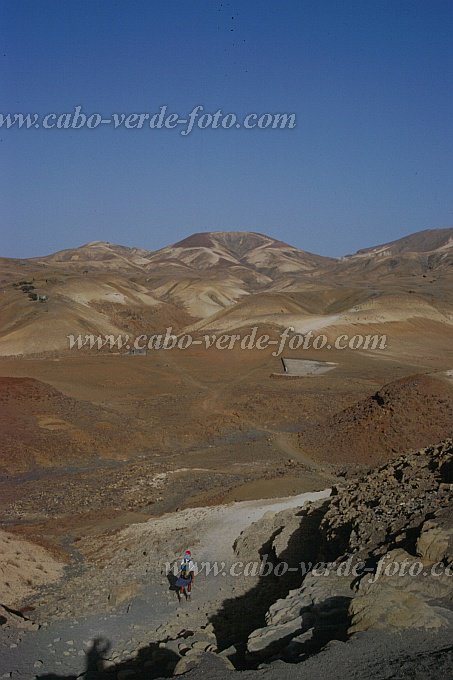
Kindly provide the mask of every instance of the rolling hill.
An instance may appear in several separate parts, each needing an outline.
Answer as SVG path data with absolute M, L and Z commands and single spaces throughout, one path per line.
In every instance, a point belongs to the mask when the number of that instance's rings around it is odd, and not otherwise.
M 422 319 L 449 327 L 453 322 L 453 229 L 436 229 L 419 232 L 390 243 L 361 250 L 354 255 L 337 259 L 318 256 L 256 232 L 204 232 L 194 234 L 170 246 L 154 251 L 97 241 L 42 257 L 25 260 L 0 258 L 0 355 L 23 354 L 64 351 L 69 333 L 108 334 L 154 332 L 172 326 L 175 331 L 208 329 L 229 330 L 257 324 L 285 327 L 291 325 L 300 331 L 321 328 L 341 329 Z M 47 298 L 41 302 L 30 300 L 30 293 Z
M 384 462 L 408 450 L 415 449 L 453 436 L 453 386 L 444 380 L 425 375 L 416 374 L 391 382 L 372 395 L 320 422 L 309 426 L 299 436 L 300 444 L 305 451 L 333 463 L 365 464 L 374 465 Z
M 109 409 L 69 397 L 44 382 L 30 378 L 0 377 L 0 442 L 1 446 L 0 475 L 23 472 L 41 467 L 56 468 L 96 461 L 100 457 L 114 458 L 123 456 L 125 448 L 131 444 L 139 450 L 145 447 L 144 433 L 139 431 L 136 421 Z

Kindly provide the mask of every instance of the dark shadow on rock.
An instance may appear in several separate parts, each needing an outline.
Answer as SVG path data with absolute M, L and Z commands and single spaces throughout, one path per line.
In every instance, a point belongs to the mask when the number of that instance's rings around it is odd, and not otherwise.
M 107 667 L 107 656 L 111 647 L 110 641 L 98 637 L 93 643 L 86 653 L 86 666 L 85 671 L 77 676 L 49 674 L 37 676 L 37 680 L 76 680 L 81 677 L 85 680 L 117 680 L 118 676 L 121 671 L 127 672 L 132 680 L 152 680 L 157 678 L 172 677 L 175 667 L 181 657 L 171 650 L 159 647 L 156 642 L 140 649 L 136 657 Z
M 453 460 L 449 460 L 441 464 L 439 470 L 441 481 L 449 484 L 453 483 Z
M 267 561 L 272 563 L 274 568 L 270 574 L 260 576 L 257 584 L 243 595 L 235 598 L 225 600 L 219 612 L 210 618 L 217 640 L 218 649 L 222 650 L 234 645 L 237 651 L 235 662 L 236 668 L 241 669 L 255 667 L 246 651 L 248 637 L 253 631 L 266 625 L 265 615 L 271 605 L 278 599 L 286 597 L 291 590 L 301 586 L 305 576 L 299 566 L 301 562 L 313 563 L 317 560 L 321 543 L 320 524 L 328 506 L 325 503 L 307 514 L 304 508 L 298 515 L 302 518 L 300 524 L 289 539 L 287 547 L 278 559 L 271 548 L 271 543 L 280 531 L 275 532 L 273 536 L 265 542 L 259 551 L 260 560 L 267 554 Z M 286 561 L 290 569 L 280 576 L 274 574 L 276 565 Z
M 28 608 L 28 607 L 22 610 L 21 609 L 17 609 L 17 610 L 8 606 L 7 605 L 2 603 L 1 605 L 6 612 L 20 618 L 24 620 L 28 620 L 26 616 L 24 615 L 24 611 L 27 611 L 28 609 L 33 610 L 33 608 Z
M 47 674 L 45 675 L 36 676 L 37 680 L 76 680 L 80 677 L 84 676 L 66 675 Z
M 300 610 L 303 617 L 311 613 L 314 624 L 311 628 L 312 634 L 304 640 L 302 635 L 295 637 L 283 651 L 281 655 L 284 660 L 289 663 L 299 663 L 309 656 L 318 653 L 329 642 L 333 640 L 344 642 L 348 639 L 348 630 L 350 623 L 349 606 L 352 598 L 344 596 L 333 596 L 312 608 Z M 303 633 L 310 629 L 307 627 Z

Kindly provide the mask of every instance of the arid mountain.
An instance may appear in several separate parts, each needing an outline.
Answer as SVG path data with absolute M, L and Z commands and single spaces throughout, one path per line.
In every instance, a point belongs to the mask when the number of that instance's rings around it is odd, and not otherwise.
M 332 259 L 309 253 L 264 235 L 252 232 L 208 232 L 195 234 L 173 245 L 158 251 L 151 257 L 151 267 L 155 264 L 179 262 L 184 264 L 191 269 L 202 270 L 215 268 L 226 269 L 231 267 L 236 268 L 245 268 L 265 275 L 270 278 L 276 275 L 280 276 L 283 272 L 300 271 L 310 271 L 328 265 Z M 264 283 L 265 279 L 258 277 L 258 282 Z
M 102 270 L 126 271 L 131 272 L 141 270 L 149 261 L 150 252 L 139 248 L 131 248 L 100 241 L 94 241 L 76 248 L 62 250 L 48 256 L 32 258 L 31 262 L 59 269 L 68 269 L 83 272 Z
M 266 273 L 305 270 L 312 270 L 333 261 L 333 258 L 327 258 L 309 253 L 267 236 L 252 232 L 205 232 L 194 234 L 174 244 L 155 251 L 149 251 L 139 248 L 132 248 L 100 241 L 95 241 L 76 248 L 63 250 L 47 256 L 34 258 L 29 262 L 59 268 L 66 267 L 79 270 L 133 269 L 154 272 L 165 267 L 166 271 L 175 267 L 178 272 L 192 270 L 198 272 L 214 268 L 222 269 L 239 267 Z M 265 279 L 258 279 L 264 283 Z
M 453 228 L 444 228 L 442 229 L 429 229 L 414 233 L 391 242 L 377 246 L 359 250 L 354 257 L 366 255 L 386 256 L 391 254 L 391 256 L 412 253 L 431 253 L 437 251 L 442 251 L 453 250 Z
M 333 267 L 333 272 L 339 281 L 345 275 L 356 277 L 361 275 L 369 280 L 377 282 L 400 283 L 406 279 L 422 276 L 426 278 L 431 278 L 431 283 L 437 282 L 441 279 L 451 281 L 453 266 L 453 228 L 446 228 L 421 231 L 388 243 L 360 250 L 355 254 L 340 259 L 337 267 Z
M 337 259 L 318 256 L 258 233 L 240 232 L 208 232 L 195 234 L 173 245 L 154 251 L 126 247 L 98 241 L 43 257 L 26 260 L 0 259 L 0 355 L 38 353 L 65 349 L 69 333 L 142 333 L 144 328 L 155 330 L 172 326 L 176 331 L 210 329 L 231 330 L 256 324 L 278 327 L 293 326 L 300 332 L 325 328 L 338 332 L 355 325 L 385 324 L 420 319 L 449 326 L 453 320 L 453 269 L 452 228 L 420 232 L 391 243 L 360 251 L 355 255 Z M 29 295 L 46 296 L 42 303 L 31 300 Z

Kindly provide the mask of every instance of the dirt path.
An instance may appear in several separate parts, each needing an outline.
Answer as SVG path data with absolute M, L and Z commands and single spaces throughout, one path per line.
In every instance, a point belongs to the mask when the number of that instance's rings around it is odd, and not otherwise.
M 329 496 L 330 490 L 285 498 L 260 501 L 249 501 L 205 508 L 189 509 L 128 527 L 118 534 L 113 545 L 108 548 L 112 553 L 111 561 L 95 576 L 94 572 L 74 580 L 72 589 L 77 588 L 80 601 L 98 591 L 100 597 L 104 585 L 111 587 L 114 578 L 118 577 L 119 565 L 123 564 L 123 581 L 130 582 L 134 573 L 137 577 L 146 573 L 150 562 L 164 564 L 177 558 L 180 553 L 175 552 L 175 543 L 169 545 L 169 539 L 182 525 L 184 529 L 183 540 L 192 541 L 194 560 L 224 563 L 225 576 L 220 570 L 219 575 L 198 576 L 192 600 L 180 606 L 166 578 L 148 578 L 145 589 L 137 596 L 130 596 L 113 611 L 81 616 L 72 615 L 63 620 L 46 623 L 37 631 L 0 631 L 0 674 L 11 673 L 10 677 L 33 677 L 50 673 L 62 676 L 72 674 L 77 675 L 84 671 L 87 651 L 94 638 L 101 637 L 108 640 L 110 645 L 109 658 L 116 664 L 134 656 L 137 650 L 148 646 L 150 641 L 159 639 L 158 626 L 194 627 L 206 621 L 207 617 L 219 609 L 223 599 L 235 596 L 236 582 L 229 574 L 229 567 L 234 559 L 233 542 L 241 531 L 269 511 L 275 512 Z M 129 566 L 126 570 L 120 552 L 120 546 L 126 546 Z M 66 606 L 62 590 L 59 597 L 63 598 L 62 606 Z M 153 551 L 150 557 L 147 550 Z
M 281 432 L 273 430 L 266 430 L 273 434 L 273 442 L 278 449 L 285 454 L 301 463 L 309 469 L 315 471 L 325 478 L 335 480 L 334 476 L 329 475 L 326 471 L 326 464 L 321 465 L 305 454 L 297 444 L 295 440 L 296 435 L 294 433 L 286 432 Z
M 222 506 L 218 506 L 213 509 L 216 514 L 212 516 L 208 513 L 200 529 L 202 537 L 197 548 L 197 556 L 201 559 L 217 559 L 228 561 L 234 559 L 233 544 L 238 535 L 248 526 L 259 519 L 267 512 L 277 512 L 284 509 L 298 507 L 309 501 L 317 500 L 328 496 L 330 491 L 326 490 L 317 492 L 307 493 L 281 499 L 272 499 L 253 501 L 245 501 Z
M 322 466 L 304 453 L 297 444 L 294 433 L 287 432 L 264 426 L 252 419 L 248 418 L 242 413 L 242 422 L 249 426 L 251 430 L 258 432 L 264 432 L 268 435 L 272 436 L 272 440 L 276 448 L 285 455 L 296 460 L 301 463 L 309 470 L 316 472 L 322 476 L 329 480 L 334 480 L 334 476 L 328 474 L 325 470 L 325 464 Z M 228 417 L 234 416 L 234 412 L 219 403 L 222 397 L 227 390 L 250 377 L 257 369 L 254 367 L 237 379 L 227 382 L 221 387 L 211 387 L 200 382 L 194 378 L 186 370 L 183 375 L 193 384 L 202 389 L 208 392 L 201 402 L 201 408 L 205 411 Z

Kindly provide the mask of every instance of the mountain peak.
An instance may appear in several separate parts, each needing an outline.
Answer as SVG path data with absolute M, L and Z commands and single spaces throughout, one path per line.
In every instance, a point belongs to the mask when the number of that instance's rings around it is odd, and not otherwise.
M 356 256 L 388 255 L 392 256 L 413 253 L 427 253 L 446 249 L 453 246 L 453 228 L 439 228 L 435 229 L 428 229 L 413 233 L 396 240 L 379 245 L 357 251 Z
M 237 257 L 242 257 L 248 252 L 257 248 L 262 247 L 293 248 L 290 245 L 261 233 L 250 231 L 209 231 L 207 232 L 197 232 L 174 244 L 172 248 L 219 248 L 224 249 Z

